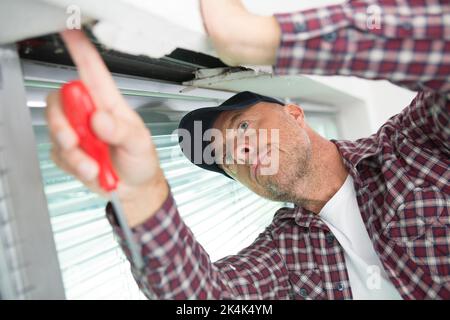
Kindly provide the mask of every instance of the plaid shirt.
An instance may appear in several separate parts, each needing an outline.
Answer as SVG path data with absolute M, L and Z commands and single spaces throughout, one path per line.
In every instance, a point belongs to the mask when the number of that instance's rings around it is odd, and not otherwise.
M 450 89 L 450 6 L 436 0 L 383 0 L 376 2 L 381 11 L 379 28 L 373 28 L 376 18 L 367 15 L 375 10 L 368 6 L 375 1 L 358 1 L 295 13 L 275 15 L 282 29 L 282 39 L 275 70 L 279 74 L 303 73 L 353 75 L 371 79 L 382 78 L 420 92 L 408 107 L 385 123 L 375 135 L 355 141 L 334 141 L 354 182 L 360 212 L 375 249 L 390 279 L 404 299 L 450 298 L 450 105 L 448 93 Z M 275 215 L 272 223 L 252 244 L 235 255 L 226 257 L 214 263 L 182 220 L 171 194 L 155 215 L 133 230 L 147 265 L 144 270 L 132 270 L 138 284 L 147 296 L 165 299 L 352 299 L 352 294 L 342 248 L 324 222 L 316 215 L 300 207 L 280 209 Z M 129 256 L 109 205 L 107 211 L 125 253 Z

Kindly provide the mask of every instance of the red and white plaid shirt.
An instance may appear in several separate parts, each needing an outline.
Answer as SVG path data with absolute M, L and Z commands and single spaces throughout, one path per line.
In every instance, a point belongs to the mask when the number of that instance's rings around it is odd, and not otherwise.
M 404 299 L 450 299 L 450 93 L 450 5 L 448 1 L 428 0 L 381 0 L 377 1 L 358 1 L 295 13 L 275 15 L 282 29 L 282 39 L 275 68 L 277 74 L 295 74 L 299 73 L 352 75 L 372 79 L 386 79 L 419 92 L 410 105 L 383 125 L 375 135 L 355 141 L 334 141 L 354 182 L 360 212 L 375 249 L 390 279 Z M 158 212 L 147 221 L 133 230 L 137 242 L 141 245 L 146 268 L 140 271 L 131 268 L 140 287 L 147 296 L 167 299 L 351 299 L 352 295 L 342 247 L 318 216 L 299 207 L 281 209 L 276 213 L 272 223 L 252 244 L 235 255 L 226 257 L 214 263 L 182 220 L 171 194 Z M 109 205 L 107 211 L 125 253 L 129 256 Z M 368 8 L 376 2 L 379 8 Z M 379 17 L 371 16 L 380 9 Z

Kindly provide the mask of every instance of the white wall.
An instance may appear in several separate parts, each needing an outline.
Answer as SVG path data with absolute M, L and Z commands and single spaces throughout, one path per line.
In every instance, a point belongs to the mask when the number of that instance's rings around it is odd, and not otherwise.
M 387 81 L 368 81 L 369 92 L 366 100 L 369 108 L 372 130 L 374 131 L 378 128 L 388 119 L 392 116 L 398 113 L 407 106 L 413 99 L 416 93 L 392 84 Z
M 416 94 L 416 93 L 393 84 L 385 80 L 375 81 L 362 79 L 354 77 L 335 76 L 331 77 L 325 76 L 308 76 L 315 80 L 339 90 L 343 91 L 351 95 L 360 100 L 360 102 L 356 102 L 349 105 L 344 105 L 340 104 L 336 105 L 339 109 L 342 117 L 341 122 L 341 126 L 343 130 L 344 138 L 351 139 L 359 138 L 376 132 L 380 126 L 386 122 L 389 118 L 398 113 L 410 103 Z

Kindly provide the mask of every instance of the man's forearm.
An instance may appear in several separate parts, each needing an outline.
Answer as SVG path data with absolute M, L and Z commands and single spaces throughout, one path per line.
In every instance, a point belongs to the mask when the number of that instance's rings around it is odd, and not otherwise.
M 275 62 L 276 53 L 280 40 L 281 31 L 275 18 L 270 16 L 260 16 L 249 13 L 239 0 L 201 0 L 202 13 L 206 29 L 211 38 L 220 57 L 224 62 L 230 65 L 255 64 L 270 65 Z
M 241 251 L 239 255 L 227 257 L 213 264 L 207 252 L 196 240 L 193 234 L 181 218 L 170 190 L 168 195 L 160 208 L 145 221 L 133 228 L 134 237 L 141 249 L 141 253 L 145 263 L 145 270 L 137 270 L 134 264 L 120 228 L 115 220 L 113 207 L 109 204 L 106 209 L 108 218 L 123 250 L 131 264 L 133 274 L 139 286 L 146 296 L 150 298 L 171 299 L 287 299 L 289 292 L 288 272 L 276 248 L 269 232 L 265 232 L 258 237 L 253 244 Z M 263 274 L 274 274 L 263 281 L 264 285 L 259 286 L 254 280 L 259 278 Z M 246 265 L 249 269 L 238 272 L 242 265 Z M 254 252 L 258 252 L 258 257 L 253 257 Z
M 128 223 L 131 228 L 135 227 L 147 220 L 159 210 L 169 194 L 169 188 L 166 180 L 162 172 L 148 185 L 143 186 L 138 190 L 134 191 L 128 198 L 123 198 L 121 199 Z

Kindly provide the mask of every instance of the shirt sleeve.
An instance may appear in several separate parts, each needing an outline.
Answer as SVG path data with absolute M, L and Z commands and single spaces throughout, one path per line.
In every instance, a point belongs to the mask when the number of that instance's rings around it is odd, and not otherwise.
M 170 194 L 162 206 L 154 215 L 142 224 L 132 229 L 135 240 L 140 247 L 145 266 L 143 270 L 137 270 L 134 266 L 120 228 L 117 223 L 112 205 L 108 203 L 106 210 L 108 218 L 118 239 L 120 245 L 131 264 L 132 273 L 140 288 L 149 299 L 289 299 L 289 287 L 288 272 L 281 256 L 275 247 L 269 229 L 261 234 L 252 245 L 235 255 L 227 257 L 213 264 L 206 251 L 195 239 L 191 231 L 184 223 L 178 212 L 173 196 Z
M 369 1 L 360 0 L 305 11 L 275 15 L 282 31 L 281 40 L 274 69 L 275 74 L 281 74 L 351 75 L 368 79 L 385 79 L 414 91 L 436 91 L 442 93 L 450 93 L 450 1 L 393 1 L 389 0 Z

